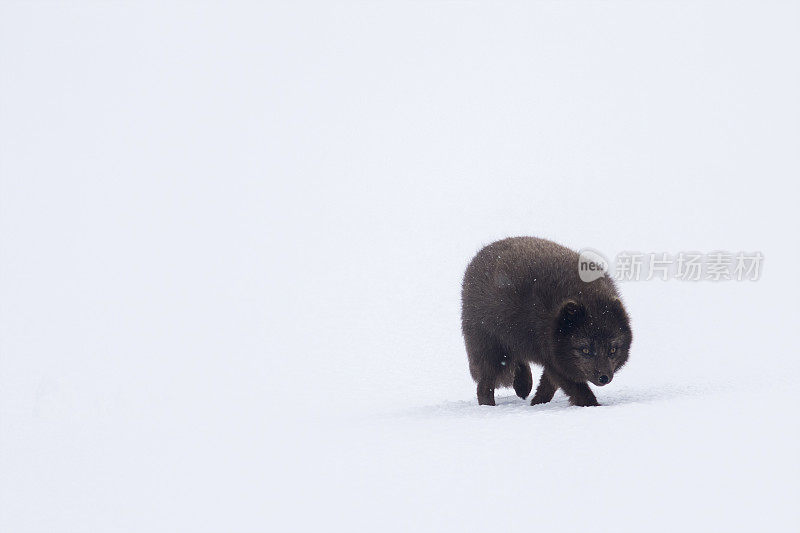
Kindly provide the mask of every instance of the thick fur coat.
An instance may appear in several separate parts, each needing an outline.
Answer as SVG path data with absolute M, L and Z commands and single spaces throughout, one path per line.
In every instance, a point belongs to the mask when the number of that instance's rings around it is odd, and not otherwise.
M 559 387 L 565 392 L 573 405 L 599 405 L 587 382 L 600 386 L 609 383 L 628 358 L 632 337 L 629 319 L 612 279 L 606 275 L 589 283 L 579 278 L 578 253 L 551 241 L 532 237 L 514 237 L 495 242 L 481 249 L 467 267 L 462 286 L 462 329 L 472 377 L 477 383 L 478 402 L 482 405 L 495 405 L 494 390 L 500 386 L 513 386 L 519 396 L 526 399 L 533 386 L 530 362 L 543 366 L 543 372 L 531 405 L 549 402 Z

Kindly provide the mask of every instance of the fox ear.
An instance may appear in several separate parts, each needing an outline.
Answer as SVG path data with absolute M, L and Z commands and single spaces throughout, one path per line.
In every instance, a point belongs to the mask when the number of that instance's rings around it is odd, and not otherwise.
M 614 298 L 611 303 L 610 306 L 611 311 L 617 316 L 621 318 L 627 317 L 627 315 L 621 300 L 620 298 Z
M 612 314 L 617 319 L 621 329 L 628 332 L 629 336 L 631 331 L 630 328 L 629 317 L 626 311 L 622 302 L 619 298 L 615 298 L 611 303 L 609 307 Z
M 558 329 L 561 334 L 566 334 L 573 330 L 582 323 L 585 317 L 585 308 L 580 304 L 572 300 L 567 300 L 561 307 L 558 317 Z

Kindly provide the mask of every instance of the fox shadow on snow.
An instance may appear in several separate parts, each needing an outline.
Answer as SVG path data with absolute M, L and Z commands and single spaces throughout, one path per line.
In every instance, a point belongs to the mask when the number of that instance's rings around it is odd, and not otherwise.
M 627 405 L 654 403 L 676 399 L 698 397 L 725 391 L 725 387 L 719 384 L 710 384 L 704 387 L 680 384 L 645 387 L 625 387 L 615 391 L 605 390 L 598 399 L 601 405 L 597 407 L 577 407 L 570 405 L 568 398 L 560 389 L 549 403 L 534 406 L 530 406 L 530 397 L 524 400 L 513 394 L 498 396 L 496 402 L 496 406 L 479 406 L 474 400 L 468 401 L 448 401 L 440 404 L 423 407 L 413 410 L 416 414 L 436 416 L 441 415 L 473 415 L 477 412 L 488 415 L 494 412 L 501 414 L 515 413 L 556 412 L 571 409 L 601 409 L 605 407 L 621 407 Z

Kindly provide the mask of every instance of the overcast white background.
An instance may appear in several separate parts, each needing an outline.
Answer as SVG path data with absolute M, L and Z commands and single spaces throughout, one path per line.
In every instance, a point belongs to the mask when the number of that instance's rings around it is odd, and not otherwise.
M 800 8 L 796 2 L 15 2 L 0 2 L 0 530 L 9 532 L 430 531 L 797 531 L 800 464 L 796 392 L 798 303 L 797 182 L 800 166 Z M 496 408 L 478 407 L 460 335 L 460 281 L 467 262 L 482 245 L 510 235 L 535 235 L 604 252 L 761 251 L 765 258 L 759 282 L 633 282 L 620 285 L 635 331 L 630 363 L 598 396 L 601 408 L 571 408 L 561 392 L 549 405 L 533 407 L 503 390 Z

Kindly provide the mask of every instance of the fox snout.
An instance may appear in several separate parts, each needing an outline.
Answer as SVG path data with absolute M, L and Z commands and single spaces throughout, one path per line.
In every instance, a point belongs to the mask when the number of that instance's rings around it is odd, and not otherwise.
M 609 371 L 599 371 L 597 375 L 596 374 L 596 379 L 595 384 L 600 385 L 598 386 L 603 386 L 611 382 L 613 378 L 613 372 Z

